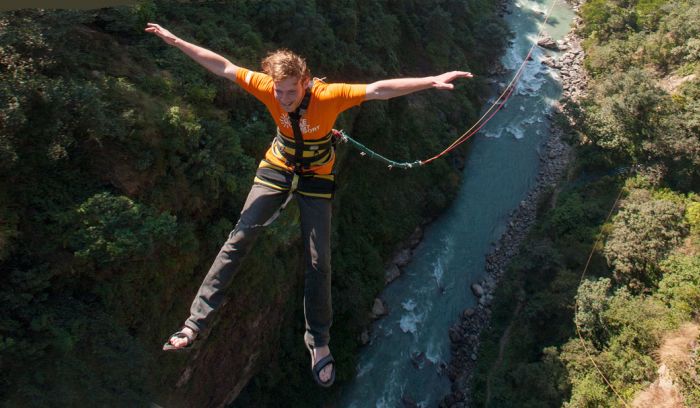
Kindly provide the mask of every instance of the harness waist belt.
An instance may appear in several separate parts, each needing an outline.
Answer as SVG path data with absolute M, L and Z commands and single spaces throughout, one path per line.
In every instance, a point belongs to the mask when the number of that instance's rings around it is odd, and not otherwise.
M 333 136 L 331 131 L 323 138 L 312 140 L 303 140 L 301 151 L 296 150 L 298 145 L 296 140 L 290 139 L 283 135 L 278 129 L 277 134 L 273 142 L 273 152 L 276 156 L 284 159 L 287 165 L 302 170 L 314 166 L 319 166 L 325 164 L 333 158 Z
M 335 191 L 335 174 L 321 175 L 312 173 L 306 174 L 298 174 L 275 166 L 263 160 L 257 170 L 254 182 L 280 191 L 295 191 L 302 195 L 320 198 L 332 199 Z

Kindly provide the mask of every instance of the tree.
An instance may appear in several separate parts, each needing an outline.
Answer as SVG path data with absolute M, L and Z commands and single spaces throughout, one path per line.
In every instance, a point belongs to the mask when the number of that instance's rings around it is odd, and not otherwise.
M 585 109 L 584 129 L 587 136 L 599 146 L 635 163 L 642 163 L 650 161 L 658 156 L 657 143 L 659 137 L 666 129 L 661 126 L 661 119 L 668 113 L 670 100 L 666 94 L 656 86 L 649 74 L 639 68 L 633 68 L 623 72 L 614 73 L 593 84 L 589 97 L 582 103 Z
M 602 350 L 609 337 L 609 334 L 602 316 L 609 306 L 608 303 L 608 298 L 611 287 L 611 280 L 608 278 L 601 278 L 595 281 L 587 280 L 583 281 L 579 287 L 576 297 L 576 313 L 574 317 L 575 322 L 580 331 L 582 336 L 593 344 L 597 349 Z
M 660 265 L 663 272 L 663 278 L 659 283 L 659 287 L 657 295 L 663 301 L 675 312 L 679 313 L 686 319 L 697 315 L 700 308 L 700 256 L 691 256 L 677 255 L 669 258 Z
M 638 291 L 655 286 L 660 278 L 658 263 L 664 259 L 671 249 L 680 244 L 681 240 L 687 233 L 687 229 L 683 216 L 685 208 L 682 204 L 668 200 L 653 198 L 650 191 L 639 189 L 633 189 L 621 205 L 621 209 L 613 221 L 613 230 L 605 244 L 604 251 L 605 256 L 615 272 L 615 277 L 618 281 L 627 284 L 633 291 Z

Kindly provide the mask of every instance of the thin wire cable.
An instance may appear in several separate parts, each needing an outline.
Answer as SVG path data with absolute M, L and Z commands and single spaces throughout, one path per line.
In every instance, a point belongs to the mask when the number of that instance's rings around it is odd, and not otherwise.
M 500 110 L 511 95 L 516 84 L 522 75 L 524 69 L 537 45 L 538 40 L 541 38 L 545 30 L 547 22 L 558 0 L 554 0 L 547 11 L 541 27 L 534 41 L 522 63 L 509 83 L 501 94 L 475 124 L 473 125 L 448 147 L 440 153 L 428 159 L 421 161 L 421 164 L 426 164 L 450 152 L 470 138 L 475 134 Z M 492 114 L 490 112 L 498 105 L 498 107 Z M 488 114 L 488 119 L 484 120 L 487 116 Z
M 615 394 L 625 407 L 630 407 L 623 397 L 618 392 L 602 371 L 593 358 L 591 353 L 581 333 L 579 325 L 575 317 L 578 312 L 578 304 L 577 301 L 574 305 L 574 321 L 577 334 L 588 358 L 608 386 Z M 583 281 L 595 251 L 601 240 L 603 234 L 601 232 L 598 236 L 591 250 L 583 270 L 579 284 L 579 288 Z M 624 185 L 620 190 L 603 224 L 604 225 L 608 222 L 614 211 L 622 195 L 624 189 Z

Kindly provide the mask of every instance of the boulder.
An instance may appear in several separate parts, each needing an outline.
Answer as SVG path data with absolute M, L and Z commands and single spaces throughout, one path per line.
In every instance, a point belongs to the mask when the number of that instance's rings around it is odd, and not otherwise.
M 383 302 L 379 298 L 375 298 L 371 313 L 372 313 L 373 318 L 375 318 L 386 315 L 387 311 L 385 306 Z
M 400 276 L 401 273 L 399 267 L 395 264 L 392 263 L 385 271 L 385 284 L 387 284 L 391 282 Z
M 409 264 L 411 260 L 411 250 L 407 248 L 404 249 L 400 250 L 395 256 L 393 260 L 393 263 L 397 265 L 399 267 L 403 267 Z
M 554 68 L 556 68 L 556 61 L 553 57 L 549 56 L 542 58 L 541 64 Z
M 475 296 L 479 298 L 483 296 L 484 296 L 484 288 L 483 288 L 477 283 L 472 283 L 472 292 L 474 295 Z
M 368 344 L 370 340 L 370 337 L 368 329 L 364 329 L 360 336 L 360 341 L 363 346 Z
M 468 318 L 472 316 L 475 312 L 472 308 L 468 308 L 464 310 L 462 316 L 463 314 L 463 318 Z
M 484 295 L 484 290 L 481 285 L 480 285 L 477 283 L 473 283 L 471 286 L 472 293 L 477 297 L 480 298 Z
M 556 42 L 550 37 L 547 36 L 542 38 L 537 41 L 537 45 L 543 48 L 553 50 L 558 50 L 558 47 Z

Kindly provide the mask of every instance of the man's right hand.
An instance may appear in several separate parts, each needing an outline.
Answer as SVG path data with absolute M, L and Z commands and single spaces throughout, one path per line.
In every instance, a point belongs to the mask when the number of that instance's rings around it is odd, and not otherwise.
M 222 56 L 211 51 L 188 42 L 181 39 L 159 25 L 154 23 L 148 23 L 145 31 L 156 35 L 168 44 L 175 46 L 196 62 L 201 65 L 214 74 L 231 80 L 235 82 L 238 67 Z
M 153 23 L 147 23 L 148 28 L 145 28 L 145 31 L 156 35 L 165 41 L 168 45 L 174 45 L 179 38 L 166 29 L 157 24 Z

